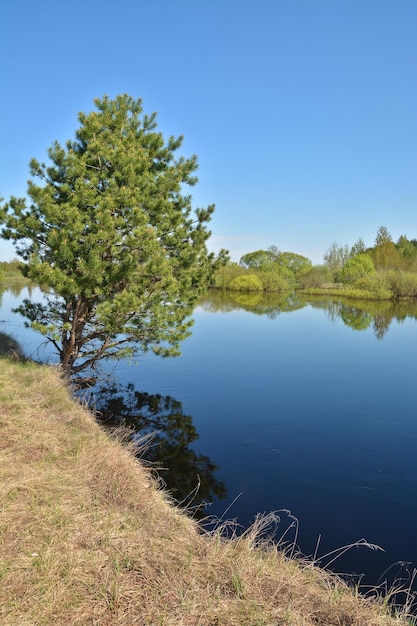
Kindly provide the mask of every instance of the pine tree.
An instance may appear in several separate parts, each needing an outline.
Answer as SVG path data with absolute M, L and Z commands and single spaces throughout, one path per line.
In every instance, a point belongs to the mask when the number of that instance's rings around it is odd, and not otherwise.
M 156 115 L 143 114 L 142 101 L 121 94 L 112 100 L 106 96 L 95 100 L 96 110 L 78 115 L 80 125 L 73 141 L 67 141 L 64 148 L 56 141 L 48 151 L 51 166 L 32 159 L 30 165 L 31 175 L 41 180 L 39 185 L 32 180 L 28 182 L 29 206 L 24 198 L 12 198 L 0 208 L 0 220 L 4 225 L 2 237 L 17 242 L 17 252 L 26 262 L 25 274 L 39 284 L 48 286 L 53 294 L 43 303 L 26 302 L 19 308 L 35 329 L 43 333 L 55 347 L 62 367 L 73 376 L 91 369 L 101 358 L 133 356 L 150 349 L 161 355 L 177 355 L 181 341 L 190 334 L 192 309 L 201 293 L 206 289 L 214 270 L 224 257 L 223 252 L 217 259 L 207 251 L 206 242 L 211 232 L 206 228 L 215 206 L 193 210 L 190 195 L 183 192 L 185 188 L 196 184 L 197 157 L 185 158 L 175 156 L 182 143 L 182 137 L 165 139 L 157 130 Z

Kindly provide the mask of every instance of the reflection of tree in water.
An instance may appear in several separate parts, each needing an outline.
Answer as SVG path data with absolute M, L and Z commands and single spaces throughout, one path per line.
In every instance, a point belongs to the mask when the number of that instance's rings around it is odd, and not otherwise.
M 21 293 L 23 289 L 27 289 L 28 296 L 29 300 L 32 296 L 33 290 L 35 286 L 31 283 L 29 283 L 22 281 L 16 281 L 7 285 L 7 290 L 11 292 L 15 297 L 18 297 Z
M 276 318 L 280 313 L 293 311 L 304 307 L 307 304 L 299 298 L 295 292 L 279 292 L 275 293 L 227 291 L 219 290 L 212 290 L 201 300 L 200 305 L 204 310 L 214 312 L 218 311 L 225 312 L 230 312 L 234 310 L 244 310 L 259 315 L 265 315 L 271 319 Z
M 371 314 L 355 307 L 342 304 L 339 313 L 341 318 L 346 325 L 355 330 L 364 330 L 370 326 L 372 322 L 373 318 Z
M 388 316 L 383 314 L 375 314 L 373 322 L 373 328 L 376 339 L 383 339 L 389 328 L 392 319 Z
M 23 352 L 21 347 L 17 341 L 12 337 L 6 333 L 0 332 L 0 356 L 5 356 L 13 358 L 17 357 L 22 358 Z
M 372 325 L 376 339 L 382 339 L 388 330 L 393 319 L 400 322 L 409 316 L 417 320 L 417 301 L 408 299 L 396 301 L 390 300 L 362 300 L 330 296 L 319 296 L 305 295 L 296 291 L 291 292 L 267 293 L 257 292 L 253 293 L 235 292 L 227 290 L 210 290 L 199 304 L 204 310 L 213 312 L 220 311 L 225 313 L 240 309 L 259 315 L 265 315 L 272 319 L 276 318 L 281 312 L 289 312 L 309 306 L 324 310 L 332 323 L 340 318 L 348 327 L 358 331 L 365 330 Z
M 213 476 L 218 467 L 207 456 L 197 453 L 189 445 L 199 437 L 192 423 L 192 417 L 184 414 L 180 402 L 171 397 L 137 391 L 132 384 L 121 386 L 113 384 L 99 389 L 95 396 L 95 409 L 98 413 L 98 421 L 106 427 L 114 427 L 123 424 L 132 430 L 132 438 L 137 440 L 149 434 L 149 440 L 144 450 L 140 450 L 139 456 L 152 464 L 156 469 L 175 499 L 180 502 L 189 503 L 198 516 L 204 515 L 204 503 L 216 498 L 224 498 L 226 494 L 225 485 Z
M 0 305 L 1 303 L 1 298 L 4 292 L 9 291 L 13 296 L 18 297 L 24 289 L 27 289 L 28 297 L 31 298 L 35 285 L 23 279 L 20 280 L 16 279 L 12 282 L 6 280 L 0 283 Z
M 329 318 L 333 322 L 340 317 L 346 325 L 355 330 L 365 330 L 372 324 L 376 339 L 382 339 L 387 332 L 393 320 L 402 323 L 408 316 L 417 320 L 417 301 L 408 299 L 400 301 L 379 301 L 355 300 L 339 298 L 336 300 L 332 298 L 313 298 L 309 295 L 308 302 L 312 307 L 325 310 Z

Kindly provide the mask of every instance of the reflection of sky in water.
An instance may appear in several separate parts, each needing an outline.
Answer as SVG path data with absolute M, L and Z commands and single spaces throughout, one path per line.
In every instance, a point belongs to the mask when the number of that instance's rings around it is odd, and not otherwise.
M 227 484 L 228 500 L 215 502 L 209 512 L 220 516 L 235 497 L 239 496 L 226 515 L 246 524 L 259 512 L 288 508 L 300 521 L 299 543 L 304 552 L 313 553 L 319 534 L 321 538 L 320 554 L 363 537 L 385 548 L 387 553 L 355 550 L 335 565 L 338 570 L 371 572 L 373 583 L 386 567 L 398 560 L 417 562 L 417 401 L 416 319 L 409 318 L 400 323 L 394 319 L 382 341 L 376 338 L 372 325 L 361 331 L 353 331 L 338 317 L 331 318 L 321 309 L 308 306 L 289 313 L 282 312 L 273 319 L 241 310 L 222 313 L 196 309 L 193 336 L 185 341 L 180 359 L 163 359 L 147 354 L 136 366 L 121 363 L 113 370 L 122 383 L 132 382 L 137 390 L 170 395 L 182 403 L 183 410 L 192 416 L 199 438 L 193 445 L 197 451 L 208 455 L 220 469 L 216 476 Z M 11 330 L 30 352 L 39 342 L 39 337 L 23 328 L 20 320 L 2 324 L 3 333 Z M 4 293 L 0 319 L 10 318 L 5 309 L 18 303 Z

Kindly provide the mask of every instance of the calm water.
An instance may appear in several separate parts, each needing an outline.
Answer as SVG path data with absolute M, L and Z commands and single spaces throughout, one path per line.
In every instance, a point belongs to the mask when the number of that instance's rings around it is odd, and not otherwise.
M 144 433 L 156 431 L 148 458 L 164 465 L 161 474 L 178 499 L 183 500 L 200 481 L 199 497 L 212 502 L 205 514 L 236 520 L 245 528 L 258 513 L 288 509 L 298 521 L 282 512 L 278 538 L 291 525 L 285 538 L 291 540 L 298 531 L 297 544 L 305 554 L 317 553 L 324 565 L 332 559 L 324 554 L 363 538 L 385 551 L 354 548 L 331 565 L 338 572 L 365 574 L 364 584 L 406 576 L 417 564 L 417 358 L 417 304 L 372 303 L 280 297 L 263 300 L 256 296 L 235 296 L 234 300 L 215 294 L 196 309 L 193 336 L 183 344 L 183 355 L 177 359 L 163 359 L 148 355 L 136 364 L 119 363 L 112 371 L 115 381 L 92 398 L 108 422 L 120 415 Z M 27 293 L 16 295 L 6 291 L 0 313 L 0 331 L 12 333 L 32 355 L 43 338 L 22 327 L 22 319 L 9 312 Z M 54 360 L 47 348 L 37 356 Z M 123 394 L 118 386 L 132 384 Z

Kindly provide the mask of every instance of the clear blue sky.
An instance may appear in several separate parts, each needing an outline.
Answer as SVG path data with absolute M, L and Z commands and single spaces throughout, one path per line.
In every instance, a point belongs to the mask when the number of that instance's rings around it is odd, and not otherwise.
M 159 128 L 165 134 L 184 134 L 183 155 L 199 155 L 199 183 L 193 192 L 196 207 L 216 203 L 211 249 L 227 247 L 236 261 L 243 253 L 275 244 L 280 250 L 301 253 L 319 264 L 332 241 L 351 245 L 361 236 L 367 245 L 373 245 L 378 226 L 386 225 L 395 240 L 402 234 L 417 238 L 417 0 L 70 0 L 3 0 L 0 11 L 1 96 L 0 101 L 0 196 L 25 195 L 30 157 L 43 160 L 52 141 L 71 139 L 78 125 L 77 112 L 93 110 L 93 97 L 123 93 L 143 98 L 145 112 L 158 111 Z M 14 257 L 12 246 L 0 239 L 0 261 Z

